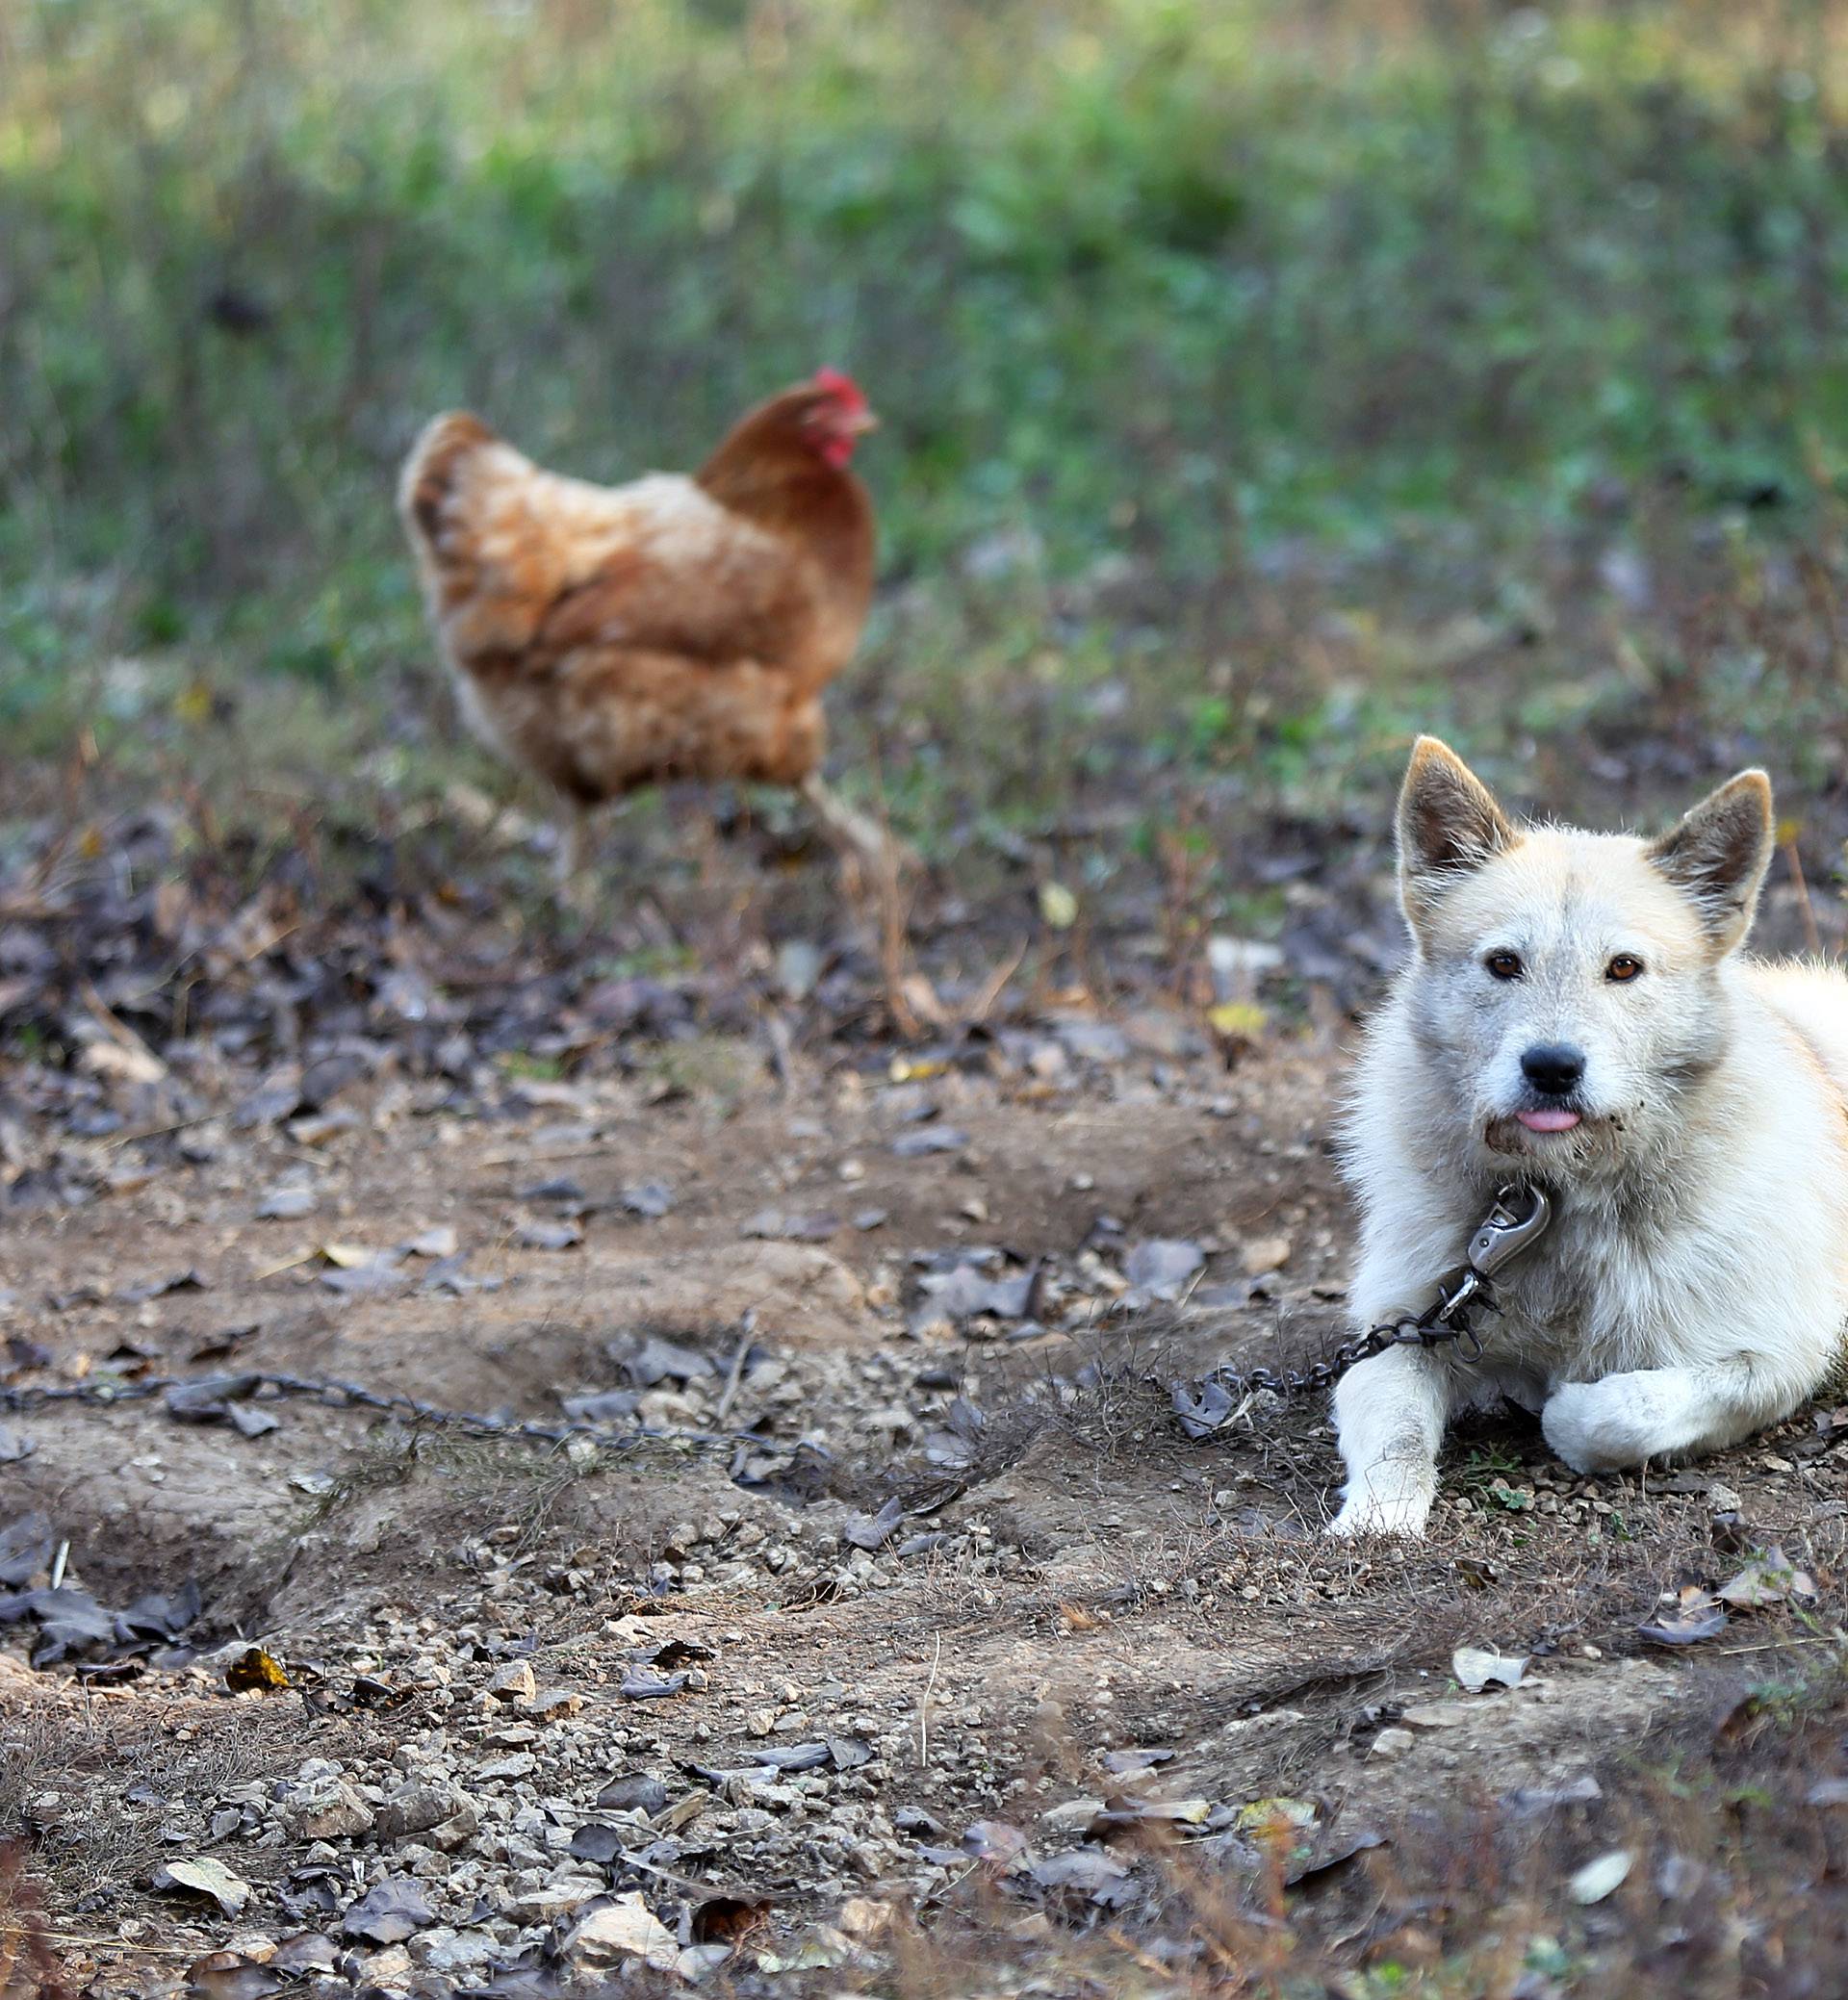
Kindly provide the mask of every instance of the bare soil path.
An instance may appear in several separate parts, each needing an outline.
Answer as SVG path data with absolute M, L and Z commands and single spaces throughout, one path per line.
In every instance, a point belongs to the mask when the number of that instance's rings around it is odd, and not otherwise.
M 1705 1651 L 1653 1648 L 1636 1634 L 1664 1591 L 1779 1541 L 1833 1597 L 1848 1478 L 1812 1418 L 1692 1474 L 1585 1484 L 1506 1426 L 1458 1442 L 1427 1545 L 1351 1549 L 1319 1541 L 1338 1469 L 1321 1406 L 1262 1407 L 1233 1439 L 1188 1445 L 1148 1378 L 1335 1337 L 1349 1223 L 1325 1147 L 1339 1051 L 1323 1042 L 1226 1068 L 1177 1019 L 1133 1033 L 1059 1019 L 940 1062 L 767 1066 L 760 1043 L 705 1040 L 661 1070 L 563 1083 L 513 1076 L 487 1093 L 372 1074 L 280 1123 L 207 1117 L 156 1170 L 96 1166 L 97 1198 L 13 1218 L 0 1244 L 16 1383 L 255 1371 L 344 1379 L 461 1409 L 555 1420 L 572 1397 L 610 1423 L 749 1434 L 748 1445 L 533 1446 L 261 1394 L 215 1422 L 176 1422 L 163 1402 L 43 1408 L 8 1419 L 0 1527 L 38 1513 L 61 1587 L 111 1611 L 196 1583 L 199 1613 L 165 1634 L 56 1642 L 45 1615 L 0 1628 L 5 1808 L 33 1831 L 28 1875 L 71 1991 L 573 1991 L 615 1973 L 849 1991 L 895 1975 L 949 1991 L 930 1936 L 979 1919 L 1002 1956 L 1160 1927 L 1182 1897 L 1196 1975 L 1270 1897 L 1320 1908 L 1348 1961 L 1441 1954 L 1448 1940 L 1418 1868 L 1467 1846 L 1457 1813 L 1518 1829 L 1538 1812 L 1566 1859 L 1609 1843 L 1615 1768 L 1643 1771 L 1732 1685 L 1732 1654 L 1806 1643 L 1810 1606 L 1767 1603 Z M 1451 1654 L 1470 1643 L 1528 1661 L 1519 1686 L 1460 1691 Z M 1162 1959 L 1113 1962 L 1116 1990 L 1161 1989 Z M 1137 1295 L 1151 1269 L 1184 1303 Z

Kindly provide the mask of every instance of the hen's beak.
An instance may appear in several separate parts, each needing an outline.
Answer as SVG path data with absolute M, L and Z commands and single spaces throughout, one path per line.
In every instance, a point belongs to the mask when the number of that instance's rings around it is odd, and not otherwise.
M 849 436 L 859 436 L 877 430 L 880 426 L 880 419 L 868 408 L 862 408 L 843 415 L 840 421 L 840 428 Z

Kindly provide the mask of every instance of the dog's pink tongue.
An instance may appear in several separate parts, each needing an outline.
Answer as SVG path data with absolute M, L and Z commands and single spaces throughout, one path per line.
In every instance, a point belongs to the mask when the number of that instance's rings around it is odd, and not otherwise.
M 1538 1133 L 1559 1133 L 1573 1129 L 1581 1121 L 1579 1114 L 1567 1110 L 1535 1110 L 1517 1113 L 1518 1119 L 1527 1129 Z

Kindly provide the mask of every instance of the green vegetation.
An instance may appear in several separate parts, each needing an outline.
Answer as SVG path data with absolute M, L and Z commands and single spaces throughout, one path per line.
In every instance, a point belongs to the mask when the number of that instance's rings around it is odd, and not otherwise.
M 1680 0 L 1517 9 L 1431 1 L 1020 0 L 894 8 L 870 0 L 428 1 L 20 0 L 0 24 L 0 724 L 28 752 L 140 752 L 167 737 L 193 770 L 227 693 L 252 717 L 285 700 L 297 762 L 402 781 L 441 706 L 389 503 L 393 467 L 424 415 L 468 401 L 541 457 L 603 478 L 691 459 L 745 400 L 827 360 L 858 372 L 888 421 L 866 461 L 883 508 L 886 597 L 842 705 L 844 760 L 866 786 L 874 735 L 894 815 L 928 839 L 967 808 L 999 837 L 1128 774 L 1260 769 L 1313 810 L 1369 756 L 1382 775 L 1411 718 L 1457 727 L 1480 747 L 1633 728 L 1700 700 L 1717 729 L 1779 727 L 1810 778 L 1835 693 L 1834 632 L 1768 642 L 1781 550 L 1807 550 L 1828 594 L 1848 440 L 1848 187 L 1839 5 L 1804 0 L 1751 11 Z M 1677 563 L 1707 592 L 1718 565 L 1739 616 L 1688 619 L 1670 606 Z M 1653 563 L 1650 603 L 1628 602 L 1600 558 Z

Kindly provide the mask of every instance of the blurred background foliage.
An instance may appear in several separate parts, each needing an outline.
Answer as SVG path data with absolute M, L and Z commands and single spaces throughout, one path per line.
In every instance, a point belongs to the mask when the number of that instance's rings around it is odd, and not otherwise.
M 691 463 L 745 402 L 825 361 L 856 371 L 887 421 L 864 462 L 883 513 L 883 606 L 839 705 L 847 762 L 879 742 L 896 814 L 945 839 L 965 812 L 1041 812 L 1125 768 L 1259 773 L 1287 807 L 1386 774 L 1414 721 L 1513 754 L 1687 728 L 1769 740 L 1817 784 L 1836 775 L 1838 510 L 1848 471 L 1848 9 L 1830 0 L 1640 0 L 1513 9 L 1474 0 L 16 0 L 0 13 L 0 715 L 18 755 L 136 757 L 288 690 L 290 730 L 260 757 L 417 752 L 442 708 L 389 501 L 395 463 L 427 413 L 466 402 L 540 458 L 597 478 Z M 1031 724 L 1030 745 L 996 740 L 995 712 Z

